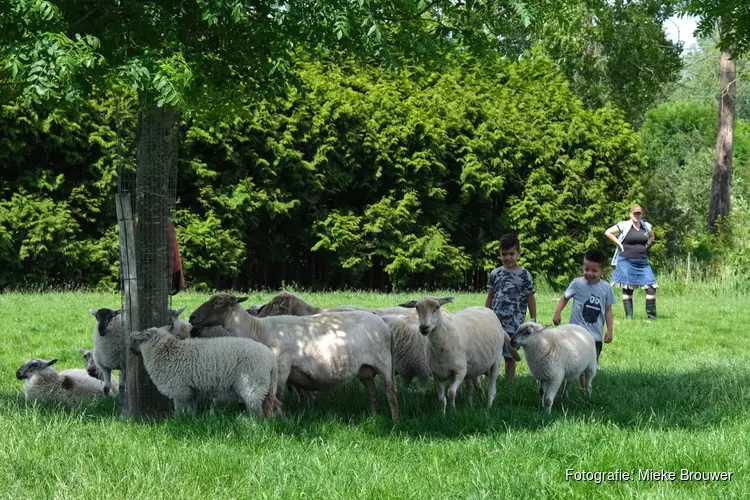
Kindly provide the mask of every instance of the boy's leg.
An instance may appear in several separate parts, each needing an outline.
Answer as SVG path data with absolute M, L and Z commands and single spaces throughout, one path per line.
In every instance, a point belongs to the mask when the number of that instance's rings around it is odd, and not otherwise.
M 596 355 L 597 363 L 598 365 L 600 355 L 602 350 L 603 344 L 601 341 L 595 341 L 596 351 Z
M 626 319 L 633 320 L 633 305 L 632 301 L 634 289 L 630 289 L 624 288 L 622 296 Z
M 504 357 L 505 369 L 505 376 L 508 382 L 513 382 L 515 377 L 516 369 L 516 361 L 511 357 Z
M 512 357 L 505 344 L 503 344 L 502 351 L 502 355 L 504 359 L 505 377 L 511 384 L 514 380 L 516 371 L 516 361 Z

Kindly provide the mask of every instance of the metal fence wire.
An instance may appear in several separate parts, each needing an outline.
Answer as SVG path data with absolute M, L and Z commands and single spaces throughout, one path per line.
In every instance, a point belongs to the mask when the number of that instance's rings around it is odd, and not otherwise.
M 129 332 L 166 325 L 169 319 L 168 310 L 171 305 L 174 239 L 173 217 L 176 197 L 178 113 L 175 109 L 164 107 L 158 108 L 145 96 L 141 96 L 138 114 L 137 125 L 120 123 L 125 102 L 118 102 L 117 116 L 118 152 L 118 190 L 116 198 L 120 244 L 120 275 L 124 346 L 120 375 L 125 379 L 124 392 L 121 396 L 122 414 L 157 417 L 166 416 L 170 411 L 170 401 L 156 390 L 146 372 L 141 358 L 129 351 Z

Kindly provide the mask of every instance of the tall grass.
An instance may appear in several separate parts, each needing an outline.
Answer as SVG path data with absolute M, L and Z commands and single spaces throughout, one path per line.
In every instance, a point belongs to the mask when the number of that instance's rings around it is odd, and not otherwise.
M 58 369 L 83 365 L 75 347 L 90 346 L 93 321 L 87 309 L 120 304 L 118 295 L 80 292 L 0 295 L 0 479 L 0 496 L 7 498 L 484 498 L 630 497 L 641 498 L 747 498 L 750 494 L 750 447 L 750 347 L 743 337 L 750 319 L 746 298 L 708 293 L 675 294 L 675 287 L 662 286 L 658 300 L 659 320 L 646 322 L 641 292 L 636 295 L 636 320 L 625 321 L 619 303 L 615 309 L 615 342 L 605 346 L 591 401 L 574 388 L 569 402 L 558 398 L 549 417 L 537 409 L 537 389 L 523 361 L 514 385 L 501 380 L 494 408 L 470 407 L 460 397 L 457 411 L 441 417 L 432 387 L 426 398 L 415 392 L 400 391 L 402 422 L 391 424 L 383 394 L 379 414 L 369 415 L 363 388 L 357 381 L 338 391 L 320 394 L 314 411 L 302 409 L 291 399 L 289 419 L 258 422 L 231 409 L 192 418 L 185 415 L 158 422 L 121 419 L 115 399 L 102 399 L 70 408 L 52 405 L 27 406 L 13 372 L 30 357 L 59 358 Z M 386 307 L 415 297 L 411 294 L 390 295 L 355 292 L 303 294 L 306 301 L 323 306 L 346 304 Z M 627 471 L 636 476 L 629 481 L 566 481 L 568 468 L 578 471 Z M 679 481 L 679 471 L 684 468 L 693 471 L 732 471 L 732 482 Z M 551 319 L 557 296 L 549 291 L 538 293 L 539 321 Z M 676 481 L 639 481 L 638 469 L 677 471 Z M 484 303 L 484 294 L 458 294 L 450 311 Z M 174 298 L 174 306 L 188 305 L 188 313 L 208 296 L 183 292 Z M 266 301 L 270 293 L 250 293 L 248 304 Z

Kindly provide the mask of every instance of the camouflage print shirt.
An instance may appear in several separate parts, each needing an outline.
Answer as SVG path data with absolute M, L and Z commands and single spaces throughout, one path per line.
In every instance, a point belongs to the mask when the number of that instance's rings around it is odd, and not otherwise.
M 528 296 L 535 294 L 533 280 L 530 273 L 524 269 L 508 270 L 503 267 L 497 267 L 490 274 L 487 287 L 493 289 L 493 297 L 491 307 L 500 320 L 504 330 L 511 336 L 525 320 L 528 302 Z

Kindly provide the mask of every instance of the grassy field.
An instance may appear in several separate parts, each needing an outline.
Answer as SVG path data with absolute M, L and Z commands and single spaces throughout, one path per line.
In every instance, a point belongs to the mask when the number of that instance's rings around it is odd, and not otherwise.
M 747 297 L 694 294 L 672 297 L 664 286 L 658 302 L 660 318 L 654 322 L 644 321 L 643 294 L 636 295 L 636 320 L 625 322 L 620 303 L 615 308 L 614 343 L 605 346 L 590 402 L 574 387 L 570 401 L 561 406 L 559 398 L 550 416 L 538 412 L 536 387 L 523 361 L 513 386 L 501 379 L 494 408 L 469 407 L 460 399 L 458 411 L 441 417 L 432 388 L 426 398 L 417 393 L 400 392 L 402 422 L 391 424 L 383 394 L 379 415 L 369 415 L 362 386 L 357 381 L 337 392 L 319 395 L 317 409 L 306 412 L 289 402 L 289 419 L 259 422 L 232 411 L 151 422 L 121 419 L 115 399 L 103 399 L 75 408 L 26 405 L 15 371 L 29 357 L 58 358 L 57 369 L 83 366 L 76 346 L 90 347 L 93 321 L 87 309 L 119 306 L 119 295 L 92 293 L 0 294 L 0 496 L 6 498 L 459 498 L 653 497 L 682 498 L 750 498 L 750 345 L 745 337 L 750 320 Z M 350 304 L 369 306 L 393 305 L 412 296 L 341 292 L 301 294 L 311 303 L 323 306 Z M 566 468 L 576 472 L 630 472 L 630 481 L 566 481 Z M 732 481 L 680 481 L 681 468 L 695 472 L 732 471 Z M 539 321 L 550 321 L 556 301 L 554 293 L 538 293 Z M 209 295 L 183 292 L 174 298 L 174 306 L 187 305 L 188 314 Z M 459 294 L 450 311 L 484 303 L 483 294 Z M 638 473 L 647 469 L 678 473 L 675 480 L 656 481 L 639 479 Z M 247 304 L 265 302 L 270 293 L 251 294 Z

